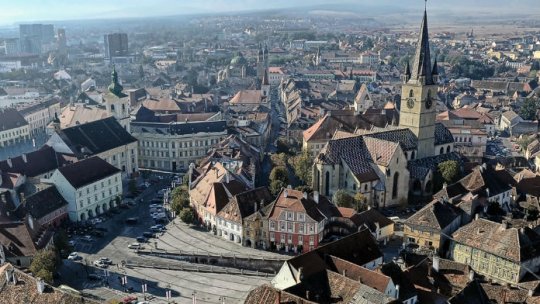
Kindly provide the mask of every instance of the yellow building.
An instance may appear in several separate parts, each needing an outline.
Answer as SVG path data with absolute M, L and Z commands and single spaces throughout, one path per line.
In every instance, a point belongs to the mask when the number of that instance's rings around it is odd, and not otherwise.
M 443 248 L 448 239 L 448 236 L 457 229 L 458 229 L 461 223 L 461 210 L 454 206 L 450 203 L 437 200 L 434 200 L 409 218 L 404 223 L 404 234 L 403 239 L 405 244 L 410 246 L 433 251 L 439 251 L 440 248 Z
M 536 59 L 540 59 L 540 51 L 534 51 L 533 54 L 533 58 Z
M 529 271 L 538 272 L 540 264 L 540 257 L 537 253 L 540 249 L 540 235 L 528 227 L 522 228 L 510 228 L 507 223 L 498 223 L 483 219 L 478 219 L 462 227 L 453 234 L 454 241 L 451 247 L 451 255 L 455 261 L 469 265 L 474 271 L 502 283 L 518 284 Z

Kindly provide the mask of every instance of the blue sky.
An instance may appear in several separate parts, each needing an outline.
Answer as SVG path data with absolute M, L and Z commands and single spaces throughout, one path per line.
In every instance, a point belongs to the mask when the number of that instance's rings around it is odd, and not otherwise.
M 260 9 L 281 8 L 310 5 L 350 3 L 362 5 L 397 5 L 421 9 L 424 1 L 419 0 L 277 0 L 148 0 L 0 0 L 0 24 L 11 24 L 15 22 L 21 22 L 55 20 L 92 19 L 109 18 L 142 17 L 199 13 L 215 13 L 233 11 Z M 470 9 L 475 7 L 490 8 L 498 8 L 505 7 L 509 9 L 516 8 L 515 3 L 524 8 L 529 4 L 535 4 L 537 0 L 454 0 L 450 1 L 440 0 L 429 0 L 428 6 L 434 8 L 446 8 L 453 9 L 460 7 Z

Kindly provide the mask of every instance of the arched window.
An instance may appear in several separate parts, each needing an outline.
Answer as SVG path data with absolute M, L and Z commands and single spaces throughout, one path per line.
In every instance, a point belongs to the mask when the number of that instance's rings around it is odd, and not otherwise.
M 392 197 L 393 199 L 397 198 L 398 194 L 398 189 L 399 185 L 398 184 L 399 174 L 397 171 L 394 175 L 393 182 L 392 193 Z
M 444 147 L 441 147 L 440 150 L 440 154 L 439 152 L 440 155 L 444 154 Z
M 450 153 L 450 146 L 447 146 L 446 152 L 449 153 Z
M 330 174 L 328 170 L 325 174 L 325 195 L 328 196 L 329 196 L 330 184 Z
M 414 93 L 412 89 L 411 89 L 409 93 L 409 97 L 414 97 Z

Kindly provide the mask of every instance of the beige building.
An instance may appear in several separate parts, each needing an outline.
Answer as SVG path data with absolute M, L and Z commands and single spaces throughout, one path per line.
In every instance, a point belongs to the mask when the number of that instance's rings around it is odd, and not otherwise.
M 536 273 L 540 268 L 540 257 L 537 253 L 540 249 L 540 236 L 533 230 L 527 227 L 521 228 L 509 228 L 507 223 L 498 223 L 483 219 L 477 219 L 454 232 L 452 236 L 454 241 L 451 247 L 451 254 L 454 260 L 461 263 L 469 265 L 474 271 L 500 283 L 518 284 L 530 272 Z
M 181 122 L 165 123 L 131 122 L 132 135 L 139 141 L 139 165 L 141 168 L 174 172 L 187 170 L 190 164 L 205 156 L 208 150 L 222 140 L 227 137 L 227 126 L 225 121 L 202 121 L 198 122 Z
M 42 101 L 30 103 L 18 108 L 19 112 L 29 124 L 29 130 L 31 134 L 40 133 L 45 131 L 47 126 L 60 112 L 61 107 L 60 102 L 58 99 L 53 98 L 46 101 Z

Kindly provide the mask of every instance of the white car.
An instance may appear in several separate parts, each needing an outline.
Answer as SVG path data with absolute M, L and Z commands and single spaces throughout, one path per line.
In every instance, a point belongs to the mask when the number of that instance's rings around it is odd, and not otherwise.
M 128 245 L 128 248 L 131 249 L 141 249 L 142 247 L 143 246 L 139 243 L 130 243 L 132 244 Z
M 109 265 L 100 260 L 97 260 L 93 262 L 94 266 L 102 268 L 105 268 Z
M 83 258 L 77 254 L 79 253 L 75 252 L 71 252 L 73 253 L 70 253 L 67 259 L 70 260 L 78 260 Z

